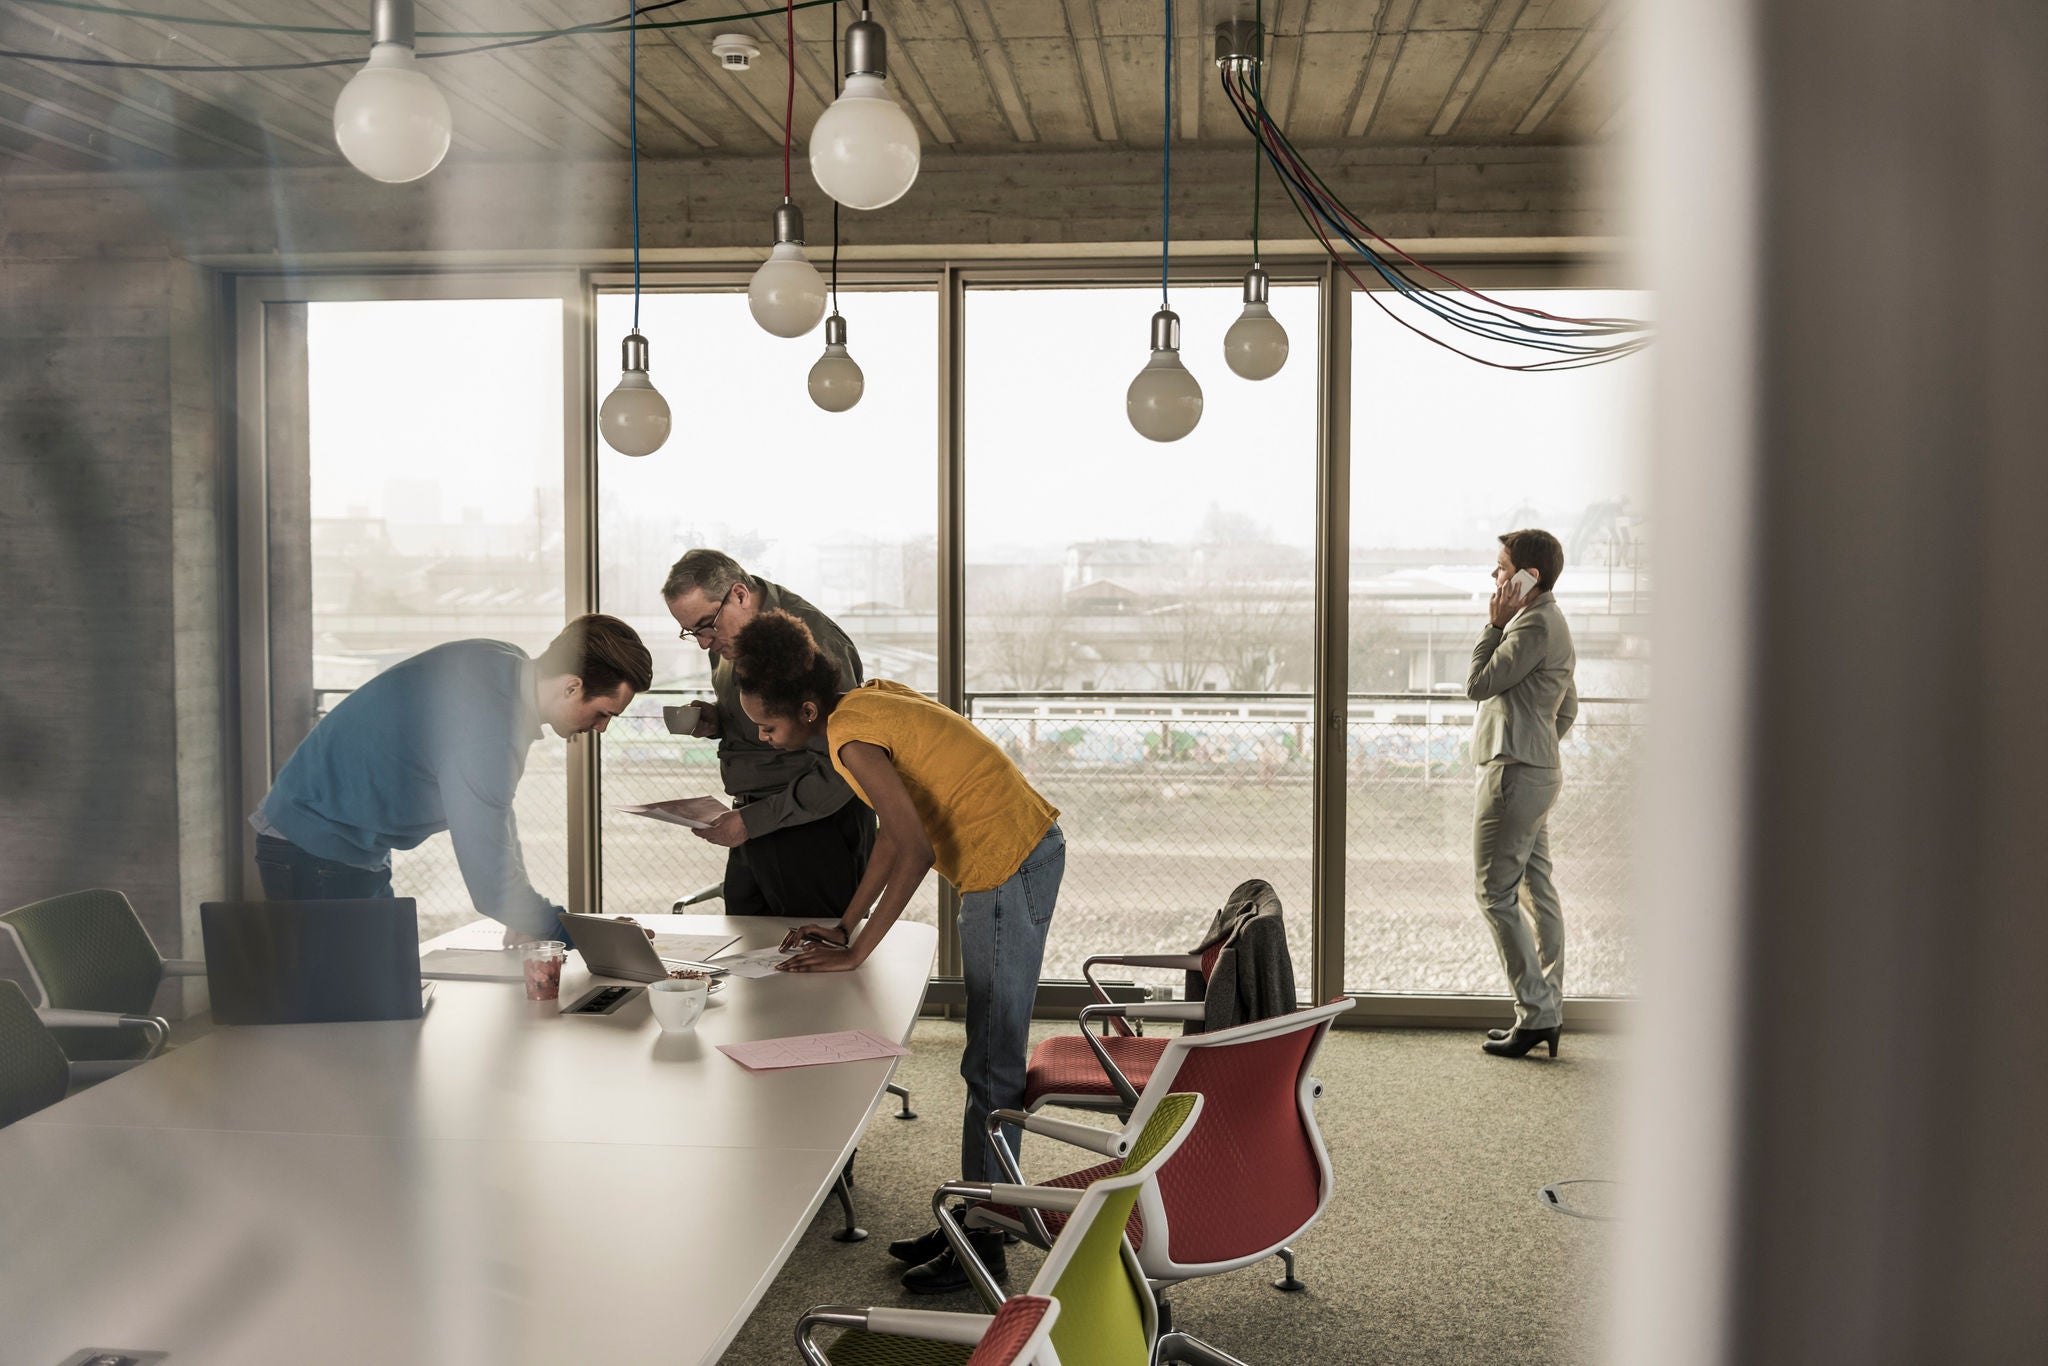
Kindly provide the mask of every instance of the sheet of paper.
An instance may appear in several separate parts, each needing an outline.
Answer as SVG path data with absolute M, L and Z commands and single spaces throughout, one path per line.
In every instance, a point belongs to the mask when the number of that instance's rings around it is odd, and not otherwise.
M 758 1071 L 906 1056 L 910 1051 L 871 1031 L 860 1030 L 808 1035 L 719 1045 L 720 1050 L 745 1067 Z
M 660 802 L 620 806 L 617 810 L 694 829 L 706 828 L 732 809 L 723 802 L 712 796 L 672 799 Z
M 725 968 L 735 977 L 748 978 L 763 978 L 773 975 L 777 969 L 777 965 L 794 954 L 782 950 L 778 947 L 766 947 L 742 952 L 710 960 L 714 966 Z
M 693 960 L 699 962 L 707 961 L 736 941 L 737 935 L 669 935 L 658 933 L 652 942 L 658 954 L 667 957 Z
M 442 947 L 422 955 L 420 968 L 423 979 L 504 981 L 523 981 L 522 955 L 517 949 L 486 952 Z

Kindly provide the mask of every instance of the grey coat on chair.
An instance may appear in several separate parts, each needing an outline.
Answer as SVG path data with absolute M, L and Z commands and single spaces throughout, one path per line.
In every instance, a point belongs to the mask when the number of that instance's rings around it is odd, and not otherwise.
M 1297 1007 L 1296 987 L 1279 898 L 1265 880 L 1251 879 L 1239 884 L 1216 914 L 1195 953 L 1206 953 L 1220 942 L 1223 947 L 1207 980 L 1198 972 L 1187 973 L 1187 1000 L 1204 1002 L 1207 1010 L 1199 1028 L 1191 1021 L 1183 1030 L 1188 1033 L 1215 1031 L 1292 1012 Z

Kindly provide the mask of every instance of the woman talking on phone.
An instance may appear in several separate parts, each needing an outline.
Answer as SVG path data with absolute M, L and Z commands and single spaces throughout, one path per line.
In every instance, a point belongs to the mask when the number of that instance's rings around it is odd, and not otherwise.
M 1046 940 L 1064 870 L 1065 842 L 1054 807 L 1035 791 L 1005 753 L 963 717 L 898 682 L 877 679 L 845 692 L 803 623 L 782 612 L 763 612 L 737 634 L 733 648 L 734 673 L 743 709 L 768 744 L 791 751 L 822 737 L 832 764 L 877 816 L 880 830 L 865 874 L 839 921 L 792 930 L 784 948 L 814 945 L 781 965 L 792 973 L 858 969 L 887 933 L 933 868 L 961 893 L 960 930 L 966 991 L 966 1043 L 960 1070 L 967 1086 L 961 1153 L 962 1178 L 973 1183 L 1005 1180 L 988 1141 L 987 1119 L 995 1109 L 1023 1107 L 1029 1024 Z M 913 1264 L 903 1282 L 911 1290 L 938 1294 L 968 1284 L 943 1238 L 935 1231 L 891 1245 L 890 1254 Z M 974 1249 L 994 1274 L 1003 1272 L 1000 1233 L 976 1231 Z M 1013 1150 L 1020 1136 L 1013 1126 L 1005 1131 Z
M 1514 999 L 1515 1019 L 1509 1029 L 1489 1031 L 1486 1053 L 1509 1058 L 1526 1057 L 1540 1044 L 1555 1058 L 1562 1030 L 1564 929 L 1561 906 L 1552 875 L 1546 822 L 1561 789 L 1560 742 L 1576 719 L 1575 652 L 1568 625 L 1552 591 L 1564 567 L 1564 551 L 1547 531 L 1528 529 L 1501 534 L 1487 622 L 1473 651 L 1466 692 L 1479 705 L 1472 740 L 1472 759 L 1479 766 L 1474 827 L 1475 892 L 1491 931 Z

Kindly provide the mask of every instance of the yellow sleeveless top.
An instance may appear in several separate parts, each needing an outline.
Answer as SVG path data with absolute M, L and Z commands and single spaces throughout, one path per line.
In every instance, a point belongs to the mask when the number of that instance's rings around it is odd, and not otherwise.
M 874 804 L 841 759 L 841 747 L 854 741 L 870 743 L 887 751 L 910 796 L 935 855 L 935 868 L 962 893 L 992 890 L 1010 878 L 1053 825 L 1059 813 L 1028 782 L 1010 758 L 971 722 L 913 689 L 892 680 L 872 680 L 843 696 L 827 720 L 827 744 L 833 765 L 865 804 Z

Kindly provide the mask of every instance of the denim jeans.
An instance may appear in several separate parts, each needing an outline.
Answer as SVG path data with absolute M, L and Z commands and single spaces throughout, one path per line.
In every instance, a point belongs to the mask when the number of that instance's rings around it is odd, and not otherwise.
M 283 901 L 379 899 L 393 896 L 391 868 L 388 862 L 381 869 L 365 869 L 317 857 L 282 838 L 259 834 L 255 859 L 266 899 Z
M 966 1042 L 960 1070 L 967 1087 L 961 1154 L 962 1179 L 972 1182 L 1007 1181 L 987 1137 L 987 1119 L 994 1110 L 1023 1108 L 1029 1027 L 1048 932 L 1064 870 L 1067 841 L 1056 823 L 1008 880 L 992 890 L 963 895 L 959 921 L 966 990 Z M 1005 1136 L 1014 1153 L 1022 1133 L 1013 1126 L 1005 1126 Z

